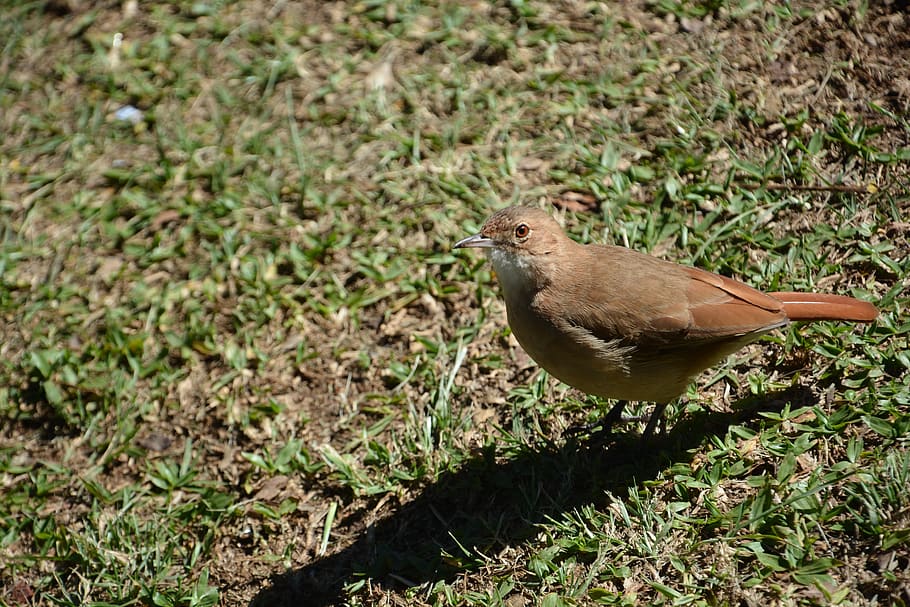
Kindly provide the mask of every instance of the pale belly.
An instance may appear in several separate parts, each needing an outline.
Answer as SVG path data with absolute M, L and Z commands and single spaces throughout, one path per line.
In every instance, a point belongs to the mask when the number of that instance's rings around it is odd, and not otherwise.
M 690 369 L 671 364 L 664 356 L 648 357 L 633 346 L 624 345 L 618 340 L 608 342 L 598 339 L 580 327 L 558 327 L 510 310 L 509 321 L 514 334 L 522 347 L 534 361 L 559 380 L 587 393 L 611 399 L 658 402 L 669 402 L 684 392 L 691 379 Z

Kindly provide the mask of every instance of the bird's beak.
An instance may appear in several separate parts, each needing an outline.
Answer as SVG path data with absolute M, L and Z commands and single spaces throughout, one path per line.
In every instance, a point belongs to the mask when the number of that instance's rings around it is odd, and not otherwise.
M 479 233 L 463 239 L 457 242 L 453 246 L 453 248 L 495 248 L 495 243 L 493 239 L 486 237 Z

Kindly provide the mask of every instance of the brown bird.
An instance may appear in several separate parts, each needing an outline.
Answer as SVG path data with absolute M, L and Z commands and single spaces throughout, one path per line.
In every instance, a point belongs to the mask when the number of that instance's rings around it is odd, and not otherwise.
M 650 436 L 668 403 L 681 395 L 698 374 L 768 332 L 794 321 L 836 320 L 870 322 L 878 316 L 877 307 L 854 298 L 828 294 L 785 292 L 763 293 L 743 283 L 711 272 L 670 262 L 622 247 L 580 244 L 568 238 L 550 215 L 540 209 L 512 206 L 489 216 L 479 233 L 457 242 L 453 248 L 482 248 L 488 251 L 504 296 L 509 324 L 520 345 L 539 365 L 561 381 L 592 395 L 619 400 L 604 419 L 608 423 L 619 421 L 626 400 L 657 402 L 643 435 Z

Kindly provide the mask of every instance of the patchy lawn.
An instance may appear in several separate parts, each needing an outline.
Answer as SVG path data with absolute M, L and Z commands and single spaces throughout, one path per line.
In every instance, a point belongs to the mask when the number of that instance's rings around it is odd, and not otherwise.
M 910 267 L 910 18 L 903 3 L 617 2 L 267 2 L 101 2 L 46 0 L 6 7 L 0 29 L 0 601 L 9 605 L 371 605 L 904 604 L 910 601 L 910 368 L 907 278 Z M 510 337 L 492 270 L 480 255 L 450 249 L 494 210 L 515 202 L 549 208 L 577 240 L 617 243 L 733 276 L 767 290 L 804 289 L 850 294 L 878 303 L 882 317 L 870 327 L 828 323 L 794 328 L 744 350 L 704 376 L 669 413 L 669 432 L 643 444 L 633 422 L 608 443 L 564 439 L 565 428 L 595 419 L 611 405 L 569 389 L 540 372 Z

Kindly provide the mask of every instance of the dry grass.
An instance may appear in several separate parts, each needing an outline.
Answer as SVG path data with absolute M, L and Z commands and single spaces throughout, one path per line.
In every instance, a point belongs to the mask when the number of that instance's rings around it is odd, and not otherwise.
M 726 604 L 907 603 L 909 473 L 906 294 L 910 161 L 909 18 L 897 3 L 774 5 L 739 2 L 470 2 L 94 3 L 55 0 L 10 7 L 0 37 L 0 342 L 0 599 L 7 604 L 320 604 L 543 605 L 673 603 Z M 623 244 L 732 275 L 769 289 L 789 287 L 852 293 L 881 303 L 882 319 L 869 330 L 824 324 L 745 351 L 703 379 L 672 417 L 673 431 L 646 450 L 630 432 L 609 445 L 565 442 L 561 431 L 607 407 L 541 376 L 508 333 L 490 269 L 481 259 L 449 250 L 492 210 L 510 202 L 551 206 L 554 201 L 579 205 L 559 215 L 575 238 Z M 116 117 L 127 104 L 143 112 L 135 124 Z

